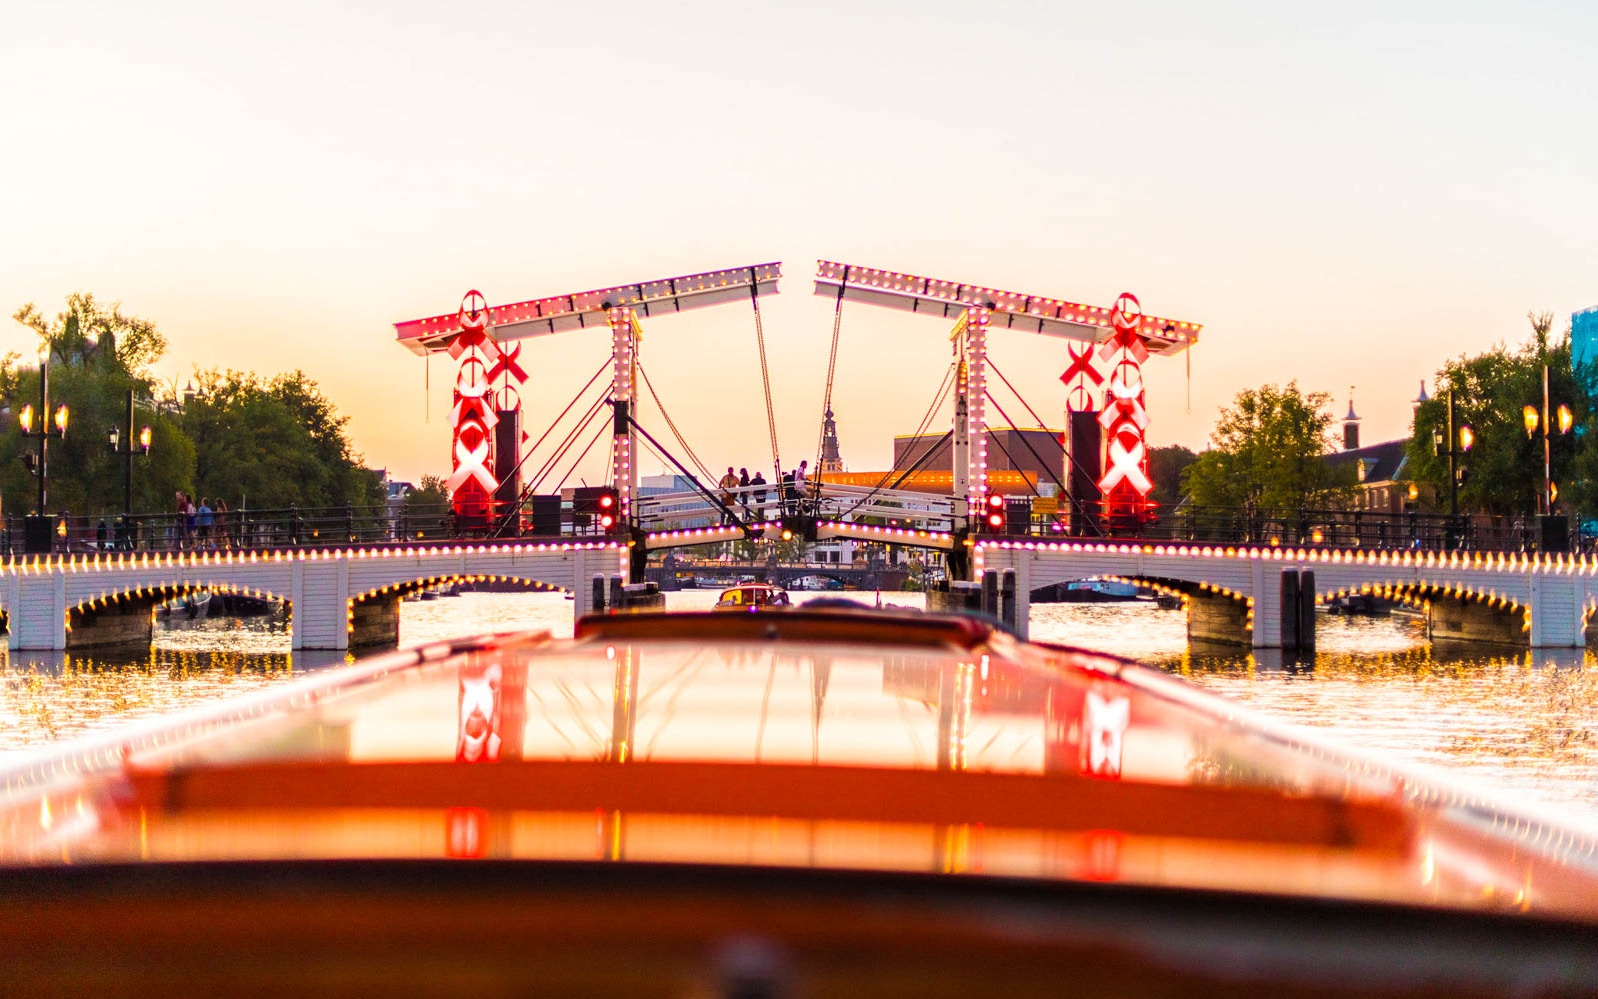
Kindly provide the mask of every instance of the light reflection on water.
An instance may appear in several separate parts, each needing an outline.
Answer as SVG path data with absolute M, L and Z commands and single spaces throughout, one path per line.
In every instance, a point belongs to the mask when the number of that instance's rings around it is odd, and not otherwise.
M 1113 651 L 1163 668 L 1285 721 L 1324 731 L 1336 742 L 1441 768 L 1500 797 L 1541 803 L 1589 828 L 1598 825 L 1598 663 L 1584 650 L 1544 650 L 1533 654 L 1428 646 L 1413 623 L 1401 618 L 1319 617 L 1318 652 L 1310 662 L 1285 661 L 1280 652 L 1188 647 L 1183 614 L 1142 602 L 1035 605 L 1030 632 L 1034 639 Z M 289 651 L 289 636 L 280 623 L 209 621 L 201 625 L 158 630 L 155 648 L 116 656 L 19 652 L 0 658 L 0 758 L 34 745 L 256 689 L 304 672 L 349 660 L 343 653 Z M 490 632 L 546 628 L 557 637 L 571 635 L 573 605 L 558 593 L 466 593 L 459 597 L 402 603 L 401 646 Z M 705 609 L 715 602 L 714 591 L 668 593 L 669 608 Z M 883 594 L 884 604 L 921 607 L 920 594 Z M 854 594 L 853 598 L 875 603 L 875 594 Z

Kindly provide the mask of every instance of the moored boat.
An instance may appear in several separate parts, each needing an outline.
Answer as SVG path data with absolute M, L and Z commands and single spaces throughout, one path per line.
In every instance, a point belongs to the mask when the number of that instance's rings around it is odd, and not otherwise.
M 713 609 L 720 611 L 747 611 L 790 607 L 792 603 L 789 594 L 781 587 L 764 583 L 745 582 L 728 588 L 723 591 Z
M 1021 642 L 977 619 L 803 605 L 776 614 L 625 614 L 584 618 L 571 641 L 526 634 L 422 646 L 251 696 L 33 754 L 0 769 L 0 933 L 6 945 L 8 985 L 22 994 L 89 992 L 446 990 L 469 976 L 504 991 L 624 994 L 1058 994 L 1064 987 L 1095 995 L 1586 995 L 1598 991 L 1598 840 L 1549 818 L 1517 812 L 1390 761 L 1340 750 L 1161 673 L 1112 656 Z

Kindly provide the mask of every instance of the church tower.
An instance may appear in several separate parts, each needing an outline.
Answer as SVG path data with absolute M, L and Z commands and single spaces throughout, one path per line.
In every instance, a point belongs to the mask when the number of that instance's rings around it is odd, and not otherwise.
M 1359 450 L 1359 428 L 1360 418 L 1356 415 L 1353 403 L 1354 386 L 1351 386 L 1350 391 L 1348 411 L 1343 424 L 1344 450 Z
M 829 406 L 825 414 L 821 452 L 818 472 L 842 472 L 844 467 L 840 456 L 836 426 L 833 413 Z

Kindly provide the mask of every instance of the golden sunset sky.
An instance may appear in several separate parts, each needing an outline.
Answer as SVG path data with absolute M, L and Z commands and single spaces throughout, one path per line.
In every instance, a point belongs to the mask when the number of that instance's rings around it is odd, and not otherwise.
M 785 466 L 814 455 L 833 312 L 810 284 L 818 257 L 1102 305 L 1133 290 L 1149 313 L 1205 324 L 1191 360 L 1158 357 L 1149 365 L 1153 444 L 1203 445 L 1219 409 L 1243 389 L 1288 380 L 1333 394 L 1340 418 L 1352 385 L 1368 442 L 1407 434 L 1410 401 L 1448 358 L 1525 338 L 1527 310 L 1569 313 L 1598 303 L 1598 11 L 1592 3 L 883 3 L 690 3 L 14 4 L 0 22 L 0 303 L 7 315 L 30 300 L 52 316 L 69 292 L 83 289 L 158 323 L 171 342 L 159 375 L 181 385 L 198 368 L 306 371 L 340 407 L 367 462 L 406 479 L 448 471 L 448 360 L 425 362 L 394 344 L 393 322 L 453 311 L 469 287 L 495 304 L 770 260 L 784 261 L 783 294 L 763 302 Z M 642 358 L 669 411 L 709 467 L 771 464 L 750 309 L 726 306 L 647 324 Z M 930 319 L 846 305 L 834 401 L 849 468 L 887 466 L 894 434 L 914 431 L 950 358 L 945 326 Z M 609 354 L 603 333 L 571 333 L 526 344 L 528 424 L 535 437 Z M 1064 402 L 1062 341 L 998 332 L 993 358 L 1046 420 L 1057 425 Z M 33 357 L 29 332 L 7 321 L 0 346 Z M 602 445 L 579 473 L 604 478 Z M 642 419 L 665 441 L 670 433 L 647 404 Z

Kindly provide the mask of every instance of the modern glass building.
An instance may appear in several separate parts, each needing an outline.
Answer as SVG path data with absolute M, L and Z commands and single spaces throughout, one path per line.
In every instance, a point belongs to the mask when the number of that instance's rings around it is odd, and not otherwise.
M 1598 305 L 1572 314 L 1571 327 L 1572 359 L 1574 368 L 1579 372 L 1584 366 L 1598 363 Z

